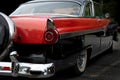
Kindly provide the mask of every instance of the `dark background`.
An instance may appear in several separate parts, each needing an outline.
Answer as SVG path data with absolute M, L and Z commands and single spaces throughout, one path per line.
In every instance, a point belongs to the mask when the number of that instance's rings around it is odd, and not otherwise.
M 111 18 L 112 18 L 117 22 L 120 24 L 120 8 L 119 4 L 120 6 L 119 0 L 94 0 L 94 1 L 102 3 L 101 2 L 104 4 L 103 7 L 104 13 L 109 12 L 111 16 Z M 5 1 L 1 0 L 0 1 L 0 12 L 2 12 L 8 15 L 14 11 L 20 4 L 25 2 L 30 0 L 3 0 Z
M 2 12 L 8 15 L 16 9 L 20 4 L 25 2 L 29 0 L 0 0 L 0 12 Z

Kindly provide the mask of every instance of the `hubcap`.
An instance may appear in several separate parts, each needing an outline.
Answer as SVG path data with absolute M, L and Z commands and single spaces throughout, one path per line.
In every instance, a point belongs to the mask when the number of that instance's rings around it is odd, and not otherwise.
M 86 65 L 87 61 L 87 51 L 85 50 L 84 49 L 78 57 L 77 62 L 77 66 L 80 72 L 84 72 L 85 70 Z

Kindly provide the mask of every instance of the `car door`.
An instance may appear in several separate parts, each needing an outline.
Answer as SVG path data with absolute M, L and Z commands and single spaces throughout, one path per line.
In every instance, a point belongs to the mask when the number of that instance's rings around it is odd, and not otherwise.
M 12 45 L 12 39 L 14 32 L 14 25 L 12 21 L 8 16 L 3 13 L 0 12 L 0 60 L 2 60 L 7 56 L 10 49 Z
M 95 12 L 95 16 L 98 18 L 99 22 L 99 26 L 103 28 L 103 30 L 100 35 L 101 37 L 100 36 L 101 45 L 100 50 L 103 51 L 107 49 L 108 47 L 109 49 L 109 47 L 112 43 L 112 36 L 104 36 L 105 30 L 109 21 L 109 20 L 104 18 L 103 15 L 102 9 L 100 4 L 96 3 L 94 3 Z
M 92 6 L 93 4 L 89 2 L 85 5 L 84 14 L 85 19 L 86 17 L 87 22 L 89 22 L 90 27 L 91 25 L 91 31 L 92 29 L 91 34 L 89 34 L 85 35 L 85 45 L 91 45 L 92 47 L 92 56 L 91 54 L 92 57 L 96 55 L 100 50 L 100 42 L 99 29 L 100 29 L 99 26 L 99 19 L 95 17 L 94 16 L 94 11 Z

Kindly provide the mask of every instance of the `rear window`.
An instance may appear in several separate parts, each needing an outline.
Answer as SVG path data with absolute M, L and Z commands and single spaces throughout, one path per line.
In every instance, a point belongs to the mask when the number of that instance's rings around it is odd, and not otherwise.
M 40 14 L 38 15 L 42 14 L 40 15 L 44 14 L 44 15 L 48 14 L 55 15 L 59 14 L 64 15 L 79 15 L 80 13 L 81 8 L 80 4 L 73 2 L 41 2 L 37 3 L 31 3 L 22 5 L 17 8 L 11 15 L 27 15 L 25 14 L 30 15 Z

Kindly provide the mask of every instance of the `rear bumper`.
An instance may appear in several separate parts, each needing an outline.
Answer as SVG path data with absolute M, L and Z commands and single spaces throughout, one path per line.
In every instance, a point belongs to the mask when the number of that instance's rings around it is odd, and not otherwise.
M 17 77 L 18 76 L 24 77 L 35 78 L 45 78 L 53 76 L 55 72 L 55 68 L 54 63 L 39 64 L 29 63 L 18 62 L 16 58 L 13 56 L 10 58 L 12 59 L 11 62 L 0 62 L 0 75 L 9 76 Z
M 13 66 L 17 68 L 13 68 L 15 69 L 13 71 L 12 63 L 10 62 L 0 62 L 0 75 L 11 76 L 15 77 L 19 76 L 33 78 L 45 78 L 50 77 L 54 75 L 54 70 L 55 72 L 53 63 L 43 64 L 39 64 L 25 63 L 19 63 L 15 66 Z

